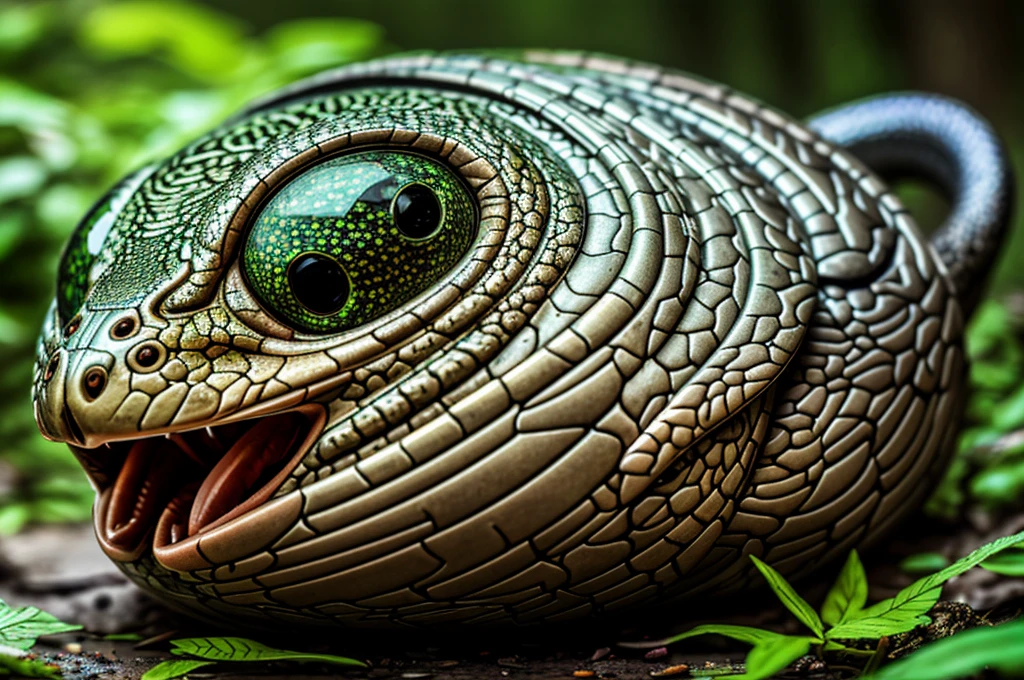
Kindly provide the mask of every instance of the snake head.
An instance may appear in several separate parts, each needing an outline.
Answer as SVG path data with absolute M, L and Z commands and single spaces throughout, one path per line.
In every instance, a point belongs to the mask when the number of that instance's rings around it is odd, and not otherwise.
M 45 437 L 70 444 L 99 490 L 96 527 L 105 551 L 119 561 L 135 560 L 152 546 L 170 546 L 248 513 L 268 501 L 319 440 L 329 424 L 354 409 L 357 396 L 376 393 L 460 332 L 449 319 L 449 337 L 425 332 L 430 321 L 446 311 L 464 326 L 474 312 L 456 304 L 497 253 L 494 240 L 508 225 L 480 208 L 478 192 L 487 169 L 469 148 L 445 143 L 445 118 L 431 113 L 412 115 L 409 102 L 345 112 L 319 110 L 321 103 L 268 108 L 240 117 L 168 159 L 130 175 L 102 198 L 75 230 L 60 262 L 56 297 L 40 341 L 33 393 L 38 424 Z M 399 127 L 414 125 L 415 132 L 397 140 Z M 398 347 L 404 347 L 404 362 L 395 362 Z M 366 366 L 384 361 L 387 371 Z

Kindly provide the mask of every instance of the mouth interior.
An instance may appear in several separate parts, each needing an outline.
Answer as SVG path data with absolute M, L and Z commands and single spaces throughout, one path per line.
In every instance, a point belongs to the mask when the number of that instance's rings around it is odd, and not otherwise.
M 305 414 L 294 411 L 252 420 L 112 444 L 112 462 L 106 466 L 111 483 L 101 490 L 95 520 L 103 548 L 115 558 L 132 559 L 139 555 L 153 534 L 155 548 L 172 544 L 224 523 L 254 508 L 269 498 L 308 448 L 313 423 Z

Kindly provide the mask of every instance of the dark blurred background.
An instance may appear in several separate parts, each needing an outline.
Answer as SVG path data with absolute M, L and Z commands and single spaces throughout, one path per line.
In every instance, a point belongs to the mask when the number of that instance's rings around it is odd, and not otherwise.
M 253 97 L 302 76 L 333 65 L 402 50 L 536 47 L 602 51 L 686 70 L 723 82 L 800 118 L 856 98 L 891 90 L 927 90 L 961 98 L 986 115 L 1009 143 L 1018 167 L 1024 166 L 1024 3 L 998 0 L 729 0 L 701 1 L 530 0 L 475 2 L 467 0 L 216 0 L 212 2 L 66 0 L 0 4 L 0 533 L 15 533 L 28 523 L 82 520 L 88 516 L 92 493 L 64 447 L 44 442 L 34 429 L 29 394 L 35 336 L 53 291 L 55 267 L 63 242 L 92 202 L 123 173 L 146 160 L 164 155 L 215 124 Z M 975 316 L 967 343 L 973 362 L 968 420 L 955 467 L 928 507 L 936 518 L 954 518 L 970 507 L 997 509 L 1019 504 L 1024 496 L 1024 357 L 1020 333 L 1024 311 L 1024 228 L 1017 228 L 1005 251 L 986 302 Z M 906 185 L 899 190 L 926 228 L 941 219 L 943 204 L 922 186 Z

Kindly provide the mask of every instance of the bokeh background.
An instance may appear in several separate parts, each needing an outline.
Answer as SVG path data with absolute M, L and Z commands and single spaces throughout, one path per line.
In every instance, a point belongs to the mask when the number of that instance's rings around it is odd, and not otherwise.
M 218 0 L 202 3 L 178 0 L 0 2 L 0 534 L 15 533 L 30 523 L 84 520 L 89 516 L 92 492 L 65 447 L 44 442 L 35 430 L 29 398 L 35 335 L 53 292 L 56 266 L 64 241 L 91 203 L 129 169 L 166 154 L 218 122 L 253 97 L 302 76 L 342 63 L 403 50 L 532 47 L 603 51 L 686 70 L 729 84 L 800 118 L 856 98 L 891 90 L 922 89 L 961 98 L 987 116 L 1008 142 L 1018 168 L 1024 165 L 1024 2 L 989 0 L 704 0 L 700 2 L 624 0 Z M 992 277 L 988 298 L 971 323 L 967 347 L 973 360 L 967 422 L 955 465 L 927 508 L 935 522 L 951 521 L 977 510 L 996 515 L 1020 509 L 1024 491 L 1024 226 L 1019 222 Z M 909 184 L 899 190 L 926 228 L 941 220 L 944 203 L 924 186 Z

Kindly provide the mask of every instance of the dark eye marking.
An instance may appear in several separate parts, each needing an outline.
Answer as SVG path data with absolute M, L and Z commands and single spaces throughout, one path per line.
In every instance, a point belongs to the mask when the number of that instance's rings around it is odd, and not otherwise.
M 328 315 L 336 313 L 342 309 L 350 296 L 351 286 L 348 276 L 343 267 L 334 258 L 318 253 L 304 253 L 293 259 L 288 269 L 288 283 L 297 301 L 310 311 L 319 315 Z
M 442 222 L 442 208 L 433 190 L 423 184 L 417 183 L 411 183 L 402 188 L 395 197 L 392 203 L 392 212 L 395 224 L 401 233 L 408 238 L 418 240 L 427 238 L 435 234 Z

